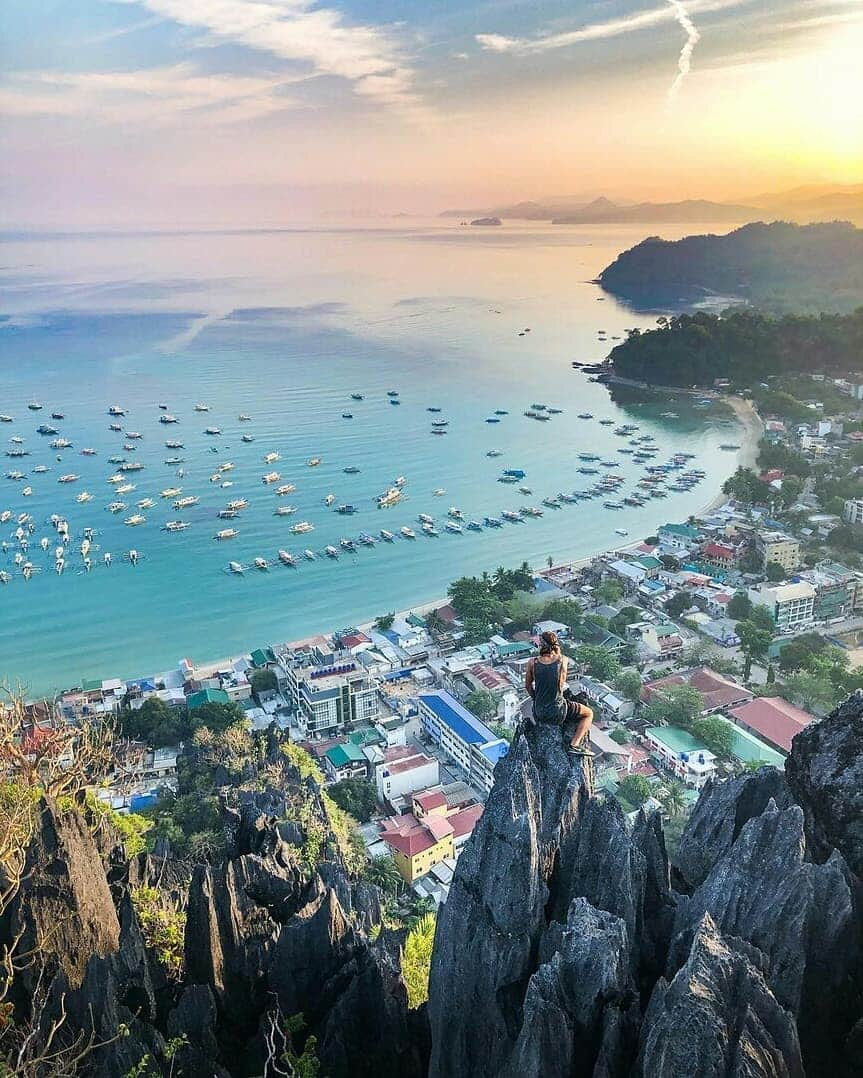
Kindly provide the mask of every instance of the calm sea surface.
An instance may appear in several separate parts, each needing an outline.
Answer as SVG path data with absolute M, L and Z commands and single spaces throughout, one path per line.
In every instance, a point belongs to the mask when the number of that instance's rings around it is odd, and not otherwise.
M 588 282 L 620 251 L 643 238 L 635 229 L 508 227 L 491 231 L 438 225 L 397 229 L 143 236 L 7 237 L 0 245 L 0 412 L 15 419 L 0 425 L 0 449 L 14 450 L 16 436 L 29 456 L 1 459 L 0 508 L 13 514 L 0 530 L 7 547 L 0 560 L 11 581 L 0 589 L 0 677 L 25 682 L 34 693 L 79 683 L 83 677 L 144 675 L 173 665 L 185 655 L 199 662 L 359 621 L 439 596 L 454 576 L 503 565 L 576 557 L 650 534 L 663 520 L 683 518 L 707 503 L 736 464 L 736 455 L 718 449 L 739 431 L 729 414 L 657 398 L 612 403 L 608 390 L 570 368 L 571 360 L 599 361 L 626 327 L 651 325 L 654 317 L 633 314 Z M 619 511 L 604 509 L 600 499 L 545 512 L 543 518 L 460 536 L 442 532 L 450 505 L 479 520 L 562 491 L 583 489 L 602 477 L 578 474 L 583 451 L 618 461 L 629 492 L 643 469 L 618 450 L 628 444 L 598 419 L 633 424 L 656 438 L 661 462 L 677 450 L 695 453 L 708 478 L 691 491 Z M 419 536 L 327 559 L 322 549 L 347 537 L 413 525 Z M 26 511 L 36 524 L 27 555 L 37 570 L 28 582 L 14 562 L 16 517 Z M 108 482 L 113 454 L 146 465 L 128 477 L 135 491 L 116 496 Z M 68 518 L 71 537 L 63 575 L 54 571 L 53 513 Z M 407 477 L 401 504 L 379 511 L 373 500 L 399 475 Z M 503 468 L 523 468 L 531 497 L 496 481 Z M 35 429 L 41 422 L 56 426 L 73 447 L 57 452 Z M 290 570 L 275 560 L 281 547 L 299 555 L 308 546 L 319 556 Z M 174 485 L 201 502 L 178 511 L 159 492 Z M 280 499 L 261 477 L 272 469 L 297 490 Z M 218 521 L 216 512 L 237 497 L 250 503 L 236 521 Z M 522 415 L 535 402 L 564 410 L 543 424 Z M 79 550 L 83 529 L 93 527 L 92 571 L 86 573 Z M 229 559 L 250 567 L 256 556 L 269 560 L 270 570 L 228 574 Z M 436 540 L 420 534 L 419 512 L 435 515 L 441 534 Z M 349 518 L 323 505 L 329 493 L 360 508 Z M 146 496 L 156 502 L 139 528 L 124 525 Z M 240 535 L 229 542 L 213 541 L 217 529 L 233 525 Z M 289 533 L 297 520 L 310 520 L 315 530 L 304 537 Z M 192 522 L 181 534 L 161 530 L 173 518 Z M 225 461 L 230 488 L 208 480 Z M 180 421 L 171 427 L 159 423 L 160 402 Z M 448 419 L 447 436 L 431 436 L 433 419 Z M 276 505 L 295 505 L 295 516 L 275 516 Z M 105 508 L 114 499 L 129 507 L 115 516 Z M 112 404 L 129 410 L 116 421 L 106 413 Z M 135 568 L 123 558 L 132 547 L 141 553 Z M 27 473 L 20 482 L 3 477 L 12 469 Z

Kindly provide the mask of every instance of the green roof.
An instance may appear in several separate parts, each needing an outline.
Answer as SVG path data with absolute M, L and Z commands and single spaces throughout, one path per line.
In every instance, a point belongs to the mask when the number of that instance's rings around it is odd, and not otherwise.
M 82 679 L 82 691 L 89 692 L 101 690 L 102 686 L 102 679 Z
M 207 688 L 192 693 L 188 695 L 186 701 L 187 707 L 190 711 L 209 703 L 219 703 L 226 704 L 231 701 L 228 695 L 223 689 Z
M 674 726 L 654 726 L 648 728 L 645 732 L 664 744 L 673 752 L 677 754 L 710 751 L 706 745 L 698 740 L 689 732 Z
M 732 755 L 743 762 L 757 761 L 764 764 L 771 764 L 780 768 L 784 768 L 785 761 L 784 757 L 753 734 L 739 727 L 722 716 L 718 716 L 722 721 L 727 723 L 731 728 L 733 737 L 732 748 Z
M 365 763 L 365 757 L 358 746 L 349 741 L 345 743 L 333 746 L 326 750 L 325 755 L 333 765 L 334 767 L 339 768 L 347 765 L 350 763 Z
M 353 731 L 348 735 L 348 739 L 353 745 L 361 747 L 367 744 L 374 744 L 379 743 L 382 739 L 380 735 L 373 729 L 369 728 Z
M 651 555 L 645 555 L 637 558 L 633 564 L 639 565 L 646 570 L 650 570 L 659 568 L 662 566 L 662 562 L 657 558 Z
M 679 631 L 677 627 L 672 623 L 668 622 L 664 622 L 656 626 L 657 637 L 662 638 L 671 635 L 677 634 Z
M 275 656 L 273 652 L 270 648 L 260 648 L 253 650 L 250 657 L 254 667 L 261 667 L 265 666 L 269 663 L 275 662 Z
M 530 642 L 524 641 L 516 641 L 504 644 L 497 647 L 497 653 L 501 656 L 520 654 L 533 651 L 533 646 Z
M 421 615 L 411 612 L 405 619 L 406 623 L 411 626 L 417 628 L 425 628 L 427 624 L 426 620 Z
M 657 530 L 660 532 L 665 532 L 693 539 L 698 537 L 699 533 L 698 530 L 690 525 L 670 523 L 666 523 Z

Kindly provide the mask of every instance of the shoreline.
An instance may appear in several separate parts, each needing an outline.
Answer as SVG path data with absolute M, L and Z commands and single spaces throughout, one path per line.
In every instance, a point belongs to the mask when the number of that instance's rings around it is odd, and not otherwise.
M 728 404 L 742 430 L 741 447 L 735 455 L 738 467 L 753 468 L 756 463 L 759 442 L 763 432 L 764 424 L 751 401 L 738 396 L 716 396 L 718 400 Z M 596 550 L 571 561 L 562 561 L 551 568 L 581 568 L 603 553 L 617 552 L 621 553 L 630 552 L 639 546 L 643 540 L 634 540 L 628 544 Z M 395 619 L 401 620 L 412 614 L 423 616 L 449 602 L 448 595 L 430 600 L 421 601 L 404 610 L 394 612 Z M 237 656 L 214 663 L 194 664 L 195 673 L 212 672 L 229 667 L 242 656 Z M 715 496 L 691 516 L 698 517 L 710 512 L 726 502 L 727 498 L 720 488 Z M 311 633 L 301 638 L 285 642 L 287 647 L 300 647 L 333 631 L 329 629 Z M 355 627 L 358 631 L 367 633 L 373 628 L 376 618 L 357 623 Z M 532 570 L 537 573 L 542 570 L 531 565 Z M 713 395 L 705 392 L 701 396 Z M 688 391 L 679 389 L 682 394 Z
M 700 396 L 712 396 L 730 407 L 741 429 L 741 448 L 735 454 L 736 466 L 753 467 L 756 461 L 759 441 L 763 431 L 763 423 L 751 401 L 735 396 L 721 396 L 710 391 L 703 391 Z M 235 663 L 247 656 L 248 651 L 214 660 L 208 658 L 198 663 L 185 654 L 177 660 L 177 667 L 183 659 L 189 659 L 196 677 L 208 677 L 216 672 L 231 669 Z M 553 568 L 568 567 L 574 569 L 583 567 L 602 554 L 632 552 L 644 540 L 638 539 L 625 544 L 593 550 L 572 560 L 560 560 Z M 448 602 L 448 596 L 418 602 L 406 609 L 394 613 L 395 618 L 402 619 L 413 613 L 422 616 Z M 289 648 L 303 646 L 334 631 L 332 626 L 306 634 L 302 637 L 283 643 Z M 690 515 L 697 517 L 709 513 L 728 499 L 721 489 L 712 498 Z M 367 632 L 372 629 L 376 618 L 370 618 L 356 624 L 357 630 Z M 678 389 L 673 392 L 692 396 L 692 391 Z M 547 566 L 530 567 L 537 574 Z M 71 691 L 73 687 L 67 686 L 58 692 Z M 31 699 L 43 699 L 38 695 Z

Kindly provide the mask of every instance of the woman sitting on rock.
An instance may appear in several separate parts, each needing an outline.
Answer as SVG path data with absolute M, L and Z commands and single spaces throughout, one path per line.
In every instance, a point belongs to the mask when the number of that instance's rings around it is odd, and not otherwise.
M 565 738 L 569 736 L 568 753 L 577 756 L 588 756 L 592 754 L 587 743 L 588 733 L 593 720 L 593 712 L 591 708 L 575 699 L 566 689 L 568 658 L 562 654 L 557 634 L 551 631 L 541 633 L 539 655 L 530 659 L 526 670 L 525 683 L 526 691 L 533 701 L 533 717 L 535 722 L 561 724 Z

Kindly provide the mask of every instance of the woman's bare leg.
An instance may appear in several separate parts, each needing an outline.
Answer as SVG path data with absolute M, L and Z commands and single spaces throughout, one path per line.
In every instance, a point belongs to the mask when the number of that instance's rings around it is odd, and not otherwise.
M 592 709 L 580 704 L 580 713 L 576 727 L 570 742 L 570 747 L 575 750 L 581 748 L 583 744 L 587 739 L 593 720 L 593 713 Z

